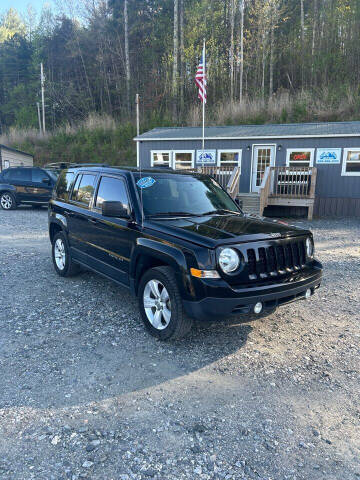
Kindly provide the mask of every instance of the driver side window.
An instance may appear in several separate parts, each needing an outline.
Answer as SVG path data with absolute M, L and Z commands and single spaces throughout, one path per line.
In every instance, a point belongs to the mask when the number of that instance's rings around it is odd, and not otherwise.
M 126 209 L 129 207 L 129 202 L 126 187 L 124 182 L 122 179 L 118 178 L 103 176 L 100 181 L 95 206 L 101 209 L 103 201 L 118 201 L 122 203 Z

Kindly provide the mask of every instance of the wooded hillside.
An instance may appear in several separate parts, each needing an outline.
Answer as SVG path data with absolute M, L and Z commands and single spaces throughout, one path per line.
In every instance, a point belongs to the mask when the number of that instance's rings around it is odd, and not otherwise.
M 14 10 L 5 12 L 0 23 L 0 133 L 6 133 L 10 127 L 38 128 L 36 102 L 40 101 L 40 62 L 44 63 L 46 116 L 48 131 L 66 124 L 73 126 L 85 121 L 90 114 L 107 115 L 121 122 L 134 120 L 135 94 L 140 93 L 143 127 L 168 124 L 199 124 L 199 104 L 194 78 L 204 37 L 207 41 L 208 79 L 208 117 L 210 123 L 265 122 L 350 119 L 359 118 L 360 36 L 360 2 L 356 0 L 130 0 L 86 1 L 74 12 L 67 3 L 60 14 L 45 10 L 37 15 L 31 8 L 23 18 Z

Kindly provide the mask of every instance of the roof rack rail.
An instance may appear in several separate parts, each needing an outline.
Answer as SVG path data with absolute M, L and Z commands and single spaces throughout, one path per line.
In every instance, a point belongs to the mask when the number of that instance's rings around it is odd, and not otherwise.
M 90 166 L 101 167 L 110 167 L 110 165 L 102 163 L 72 163 L 68 165 L 71 167 L 81 167 L 85 166 L 86 167 Z
M 74 162 L 50 162 L 52 163 L 48 163 L 43 167 L 46 168 L 59 168 L 63 169 L 68 168 L 73 168 L 85 166 L 87 166 L 109 167 L 109 165 L 108 164 L 98 163 L 92 163 L 88 162 L 84 163 Z

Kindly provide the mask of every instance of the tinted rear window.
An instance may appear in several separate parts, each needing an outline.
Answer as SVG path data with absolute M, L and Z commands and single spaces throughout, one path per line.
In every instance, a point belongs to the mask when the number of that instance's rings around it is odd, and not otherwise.
M 96 176 L 91 174 L 83 174 L 81 178 L 80 182 L 76 181 L 76 184 L 72 196 L 72 200 L 79 202 L 87 206 L 89 206 L 92 197 L 94 193 L 94 189 L 95 181 Z
M 31 181 L 31 169 L 29 168 L 12 168 L 14 169 L 9 169 L 8 172 L 9 172 L 6 178 L 9 180 L 20 182 L 25 181 Z
M 73 172 L 69 172 L 63 171 L 59 177 L 56 188 L 56 194 L 57 198 L 67 201 L 69 200 L 69 195 L 72 183 L 74 179 L 75 175 Z

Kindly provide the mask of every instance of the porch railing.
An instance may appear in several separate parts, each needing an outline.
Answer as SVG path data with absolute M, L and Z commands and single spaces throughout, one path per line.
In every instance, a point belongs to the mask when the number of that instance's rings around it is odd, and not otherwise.
M 199 172 L 211 176 L 231 195 L 234 200 L 239 190 L 240 171 L 240 167 L 224 166 L 205 166 L 192 169 L 192 171 Z
M 315 195 L 317 173 L 317 169 L 313 167 L 276 166 L 278 167 L 268 167 L 263 178 L 262 184 L 260 188 L 260 214 L 263 214 L 264 208 L 271 204 L 295 206 L 303 204 L 309 206 L 309 212 L 312 211 Z M 280 202 L 284 199 L 284 203 Z
M 317 169 L 314 167 L 290 167 L 282 166 L 280 167 L 271 167 L 272 184 L 271 195 L 278 197 L 301 198 L 314 198 L 316 179 Z

